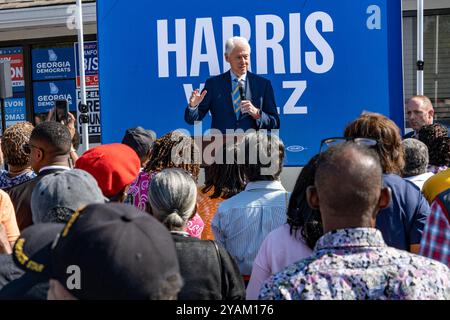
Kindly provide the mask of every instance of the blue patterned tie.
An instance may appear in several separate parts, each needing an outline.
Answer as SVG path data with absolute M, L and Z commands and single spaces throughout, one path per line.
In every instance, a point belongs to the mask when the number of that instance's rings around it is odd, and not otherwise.
M 237 116 L 238 118 L 239 116 L 240 106 L 241 100 L 239 88 L 239 84 L 238 79 L 234 79 L 233 82 L 233 88 L 232 95 L 234 111 Z

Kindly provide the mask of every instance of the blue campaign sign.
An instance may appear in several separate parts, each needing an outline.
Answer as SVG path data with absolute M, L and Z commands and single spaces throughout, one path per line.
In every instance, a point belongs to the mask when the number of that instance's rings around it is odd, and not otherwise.
M 160 2 L 155 6 L 153 2 L 141 0 L 130 2 L 123 0 L 113 1 L 97 0 L 100 77 L 100 93 L 102 109 L 102 143 L 120 141 L 126 128 L 140 125 L 156 131 L 158 136 L 178 128 L 187 128 L 194 134 L 194 128 L 184 122 L 184 110 L 192 89 L 201 88 L 208 77 L 227 71 L 230 67 L 224 60 L 224 43 L 230 36 L 239 35 L 248 38 L 251 46 L 251 71 L 271 80 L 281 119 L 280 135 L 287 148 L 286 165 L 303 165 L 319 150 L 320 139 L 342 135 L 344 127 L 364 110 L 379 112 L 390 117 L 403 128 L 401 24 L 401 0 L 351 0 L 329 1 L 281 0 L 275 1 L 259 0 L 247 2 L 231 0 L 220 6 L 213 0 L 200 0 Z M 207 116 L 203 122 L 201 132 L 209 129 L 211 117 Z
M 69 104 L 69 111 L 76 111 L 76 93 L 75 82 L 72 80 L 65 80 L 63 81 L 37 82 L 33 82 L 34 109 L 34 113 L 43 113 L 47 112 L 54 107 L 54 102 L 57 100 L 67 100 Z
M 26 107 L 25 98 L 9 98 L 5 100 L 5 114 L 6 126 L 7 128 L 17 123 L 26 121 Z M 2 127 L 1 120 L 0 123 L 0 132 L 3 132 Z M 0 111 L 0 118 L 1 116 L 1 109 Z
M 23 122 L 26 121 L 26 109 L 25 98 L 8 98 L 10 99 L 5 99 L 5 105 L 6 125 L 7 127 L 11 126 L 19 122 Z
M 75 69 L 74 50 L 70 46 L 69 48 L 57 48 L 35 49 L 32 50 L 32 74 L 33 80 L 43 80 L 64 79 L 75 78 Z

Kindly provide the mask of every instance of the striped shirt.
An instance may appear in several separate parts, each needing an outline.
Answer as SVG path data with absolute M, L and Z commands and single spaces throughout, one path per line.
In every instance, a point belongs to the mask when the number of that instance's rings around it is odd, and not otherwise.
M 286 222 L 286 211 L 288 203 L 289 194 L 279 181 L 257 181 L 248 183 L 245 190 L 231 198 L 226 200 L 221 203 L 215 216 L 212 221 L 212 228 L 216 240 L 224 246 L 233 257 L 238 265 L 240 272 L 244 275 L 250 275 L 253 262 L 264 239 L 271 231 L 277 228 Z

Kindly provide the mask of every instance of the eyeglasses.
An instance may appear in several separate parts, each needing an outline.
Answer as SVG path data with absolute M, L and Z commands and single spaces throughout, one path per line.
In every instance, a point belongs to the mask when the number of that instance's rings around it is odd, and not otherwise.
M 38 149 L 42 151 L 43 151 L 42 148 L 40 148 L 29 143 L 27 143 L 22 146 L 22 148 L 23 152 L 28 155 L 31 154 L 31 149 L 34 148 Z
M 349 141 L 357 144 L 369 147 L 375 147 L 380 143 L 376 140 L 371 138 L 353 137 L 334 137 L 330 138 L 326 138 L 321 141 L 320 149 L 320 153 L 324 152 L 330 148 L 331 146 L 338 145 L 343 143 L 350 142 Z

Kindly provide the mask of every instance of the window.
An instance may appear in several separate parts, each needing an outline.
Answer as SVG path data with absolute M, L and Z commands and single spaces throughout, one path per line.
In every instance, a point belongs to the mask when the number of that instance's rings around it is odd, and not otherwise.
M 424 20 L 424 95 L 428 96 L 433 103 L 435 110 L 435 120 L 450 127 L 450 13 L 448 11 L 444 14 L 425 15 Z M 403 31 L 404 83 L 405 103 L 412 96 L 416 94 L 416 80 L 417 76 L 416 72 L 417 52 L 417 26 L 416 11 L 413 16 L 406 15 L 403 20 Z

